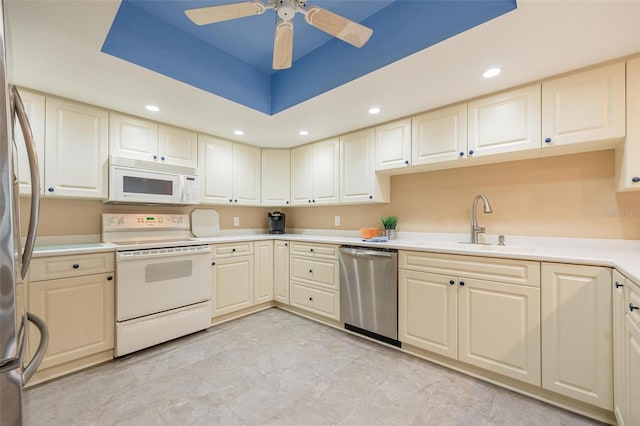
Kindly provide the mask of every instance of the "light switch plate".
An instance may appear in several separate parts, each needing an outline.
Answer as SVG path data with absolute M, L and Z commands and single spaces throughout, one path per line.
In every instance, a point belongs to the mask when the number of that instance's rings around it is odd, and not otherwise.
M 336 215 L 335 217 L 334 215 L 334 225 L 336 226 L 340 226 L 341 220 L 340 216 Z
M 233 220 L 233 226 L 240 226 L 240 218 L 238 217 L 234 217 Z

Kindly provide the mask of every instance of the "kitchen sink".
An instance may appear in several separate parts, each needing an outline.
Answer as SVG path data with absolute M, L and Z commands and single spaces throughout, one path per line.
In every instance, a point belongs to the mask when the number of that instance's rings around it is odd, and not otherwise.
M 519 253 L 531 253 L 535 251 L 535 247 L 527 246 L 503 245 L 493 244 L 462 242 L 434 241 L 414 241 L 413 244 L 424 246 L 429 246 L 434 248 L 455 249 L 465 250 L 482 251 L 512 252 Z

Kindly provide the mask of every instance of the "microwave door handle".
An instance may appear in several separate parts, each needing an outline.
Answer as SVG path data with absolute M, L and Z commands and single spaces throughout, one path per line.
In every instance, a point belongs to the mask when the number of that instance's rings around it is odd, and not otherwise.
M 38 162 L 35 143 L 31 129 L 22 100 L 15 85 L 12 90 L 14 108 L 24 137 L 30 170 L 31 184 L 31 207 L 29 223 L 24 250 L 22 257 L 22 261 L 21 278 L 25 277 L 29 267 L 33 252 L 38 225 L 40 206 L 40 180 Z

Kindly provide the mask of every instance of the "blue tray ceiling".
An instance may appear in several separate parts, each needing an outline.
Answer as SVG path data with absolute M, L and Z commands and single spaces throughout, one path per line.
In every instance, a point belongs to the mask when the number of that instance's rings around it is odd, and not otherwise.
M 267 114 L 273 115 L 483 23 L 517 8 L 515 0 L 309 0 L 308 5 L 322 7 L 374 29 L 368 44 L 359 49 L 334 38 L 307 24 L 300 13 L 294 19 L 294 51 L 292 68 L 278 71 L 271 70 L 275 15 L 272 9 L 261 15 L 201 26 L 194 25 L 184 14 L 185 9 L 230 3 L 234 0 L 163 0 L 123 0 L 103 45 L 101 51 Z

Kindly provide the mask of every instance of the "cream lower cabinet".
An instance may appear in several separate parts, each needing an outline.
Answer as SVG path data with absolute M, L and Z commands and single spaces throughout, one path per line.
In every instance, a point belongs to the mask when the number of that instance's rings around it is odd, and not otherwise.
M 547 389 L 608 410 L 613 410 L 612 301 L 611 283 L 612 277 L 610 268 L 575 265 L 543 263 L 541 267 L 542 377 L 542 387 Z
M 270 240 L 268 241 L 258 241 L 254 242 L 254 269 L 255 273 L 254 286 L 254 303 L 257 304 L 268 302 L 274 299 L 274 242 Z
M 401 251 L 399 265 L 399 341 L 535 385 L 540 385 L 539 284 L 539 268 L 537 262 L 533 262 Z
M 217 317 L 253 306 L 254 302 L 254 267 L 253 242 L 245 242 L 241 243 L 219 244 L 213 245 L 212 272 L 212 317 Z
M 333 320 L 340 320 L 340 305 L 338 259 L 338 246 L 325 244 L 291 242 L 290 271 L 290 304 L 296 307 Z
M 28 284 L 28 300 L 29 310 L 44 320 L 49 329 L 49 344 L 43 361 L 33 382 L 71 372 L 111 358 L 114 345 L 114 253 L 96 253 L 96 254 L 61 256 L 33 259 Z M 39 333 L 32 327 L 30 331 L 30 354 L 34 353 L 39 341 Z
M 274 300 L 285 304 L 289 304 L 290 298 L 289 271 L 289 242 L 287 241 L 276 240 L 274 243 Z

